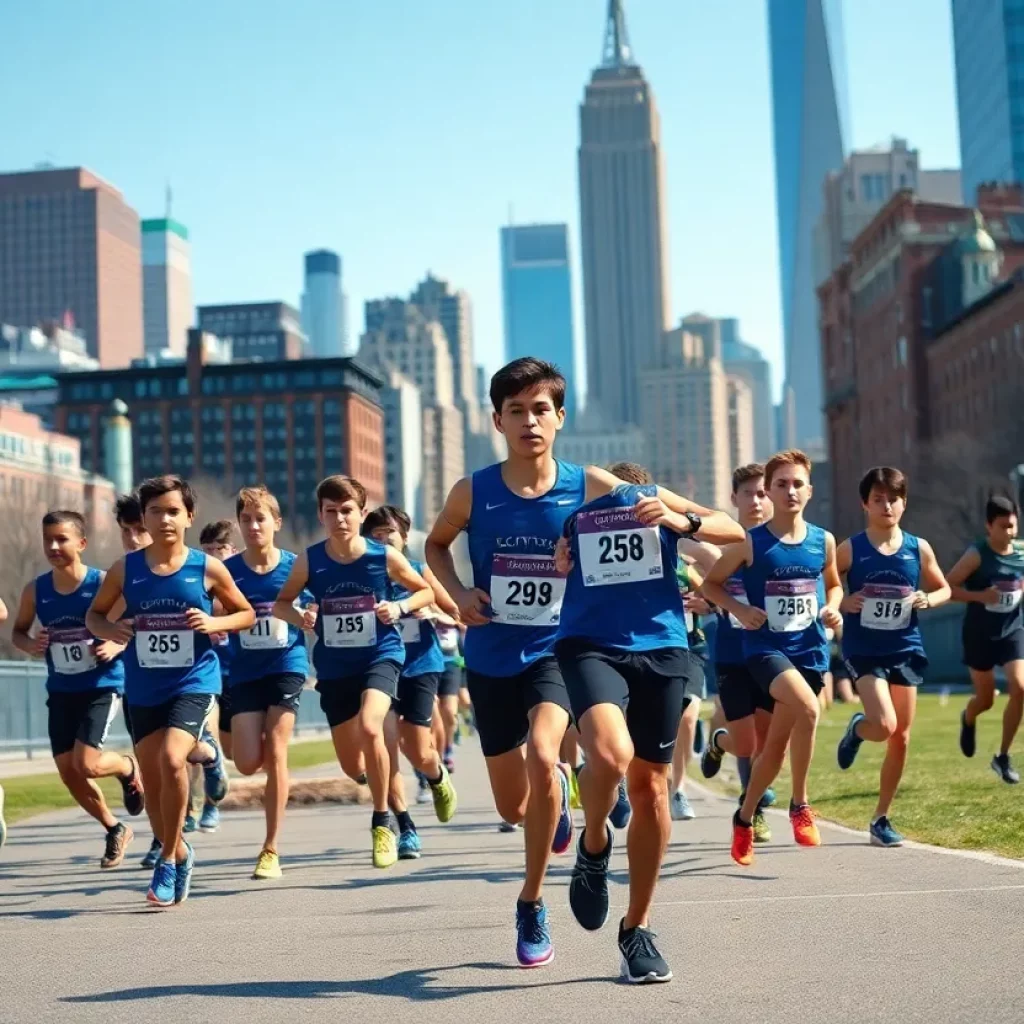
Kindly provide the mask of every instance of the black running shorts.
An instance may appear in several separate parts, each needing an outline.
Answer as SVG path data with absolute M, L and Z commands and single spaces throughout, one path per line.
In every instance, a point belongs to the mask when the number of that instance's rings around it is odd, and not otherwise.
M 439 673 L 426 673 L 414 676 L 399 676 L 397 696 L 393 709 L 407 723 L 430 728 L 435 700 L 437 694 L 439 677 Z
M 72 751 L 77 741 L 98 750 L 102 749 L 121 703 L 120 695 L 112 689 L 95 689 L 82 692 L 50 692 L 47 699 L 49 736 L 52 754 L 56 757 Z
M 161 704 L 152 706 L 131 704 L 129 718 L 133 740 L 136 745 L 152 733 L 170 728 L 180 729 L 198 739 L 217 702 L 217 697 L 211 694 L 185 693 Z
M 395 661 L 382 661 L 373 664 L 361 672 L 351 676 L 320 680 L 315 687 L 320 695 L 320 704 L 331 730 L 357 716 L 362 704 L 363 693 L 371 689 L 380 691 L 388 695 L 393 701 L 396 697 L 400 667 Z
M 241 684 L 230 689 L 231 716 L 247 713 L 258 712 L 265 713 L 272 707 L 281 707 L 294 713 L 298 711 L 301 696 L 305 683 L 305 675 L 296 673 L 279 673 Z
M 771 713 L 774 707 L 774 700 L 756 681 L 745 663 L 738 664 L 722 664 L 717 667 L 717 677 L 720 703 L 727 722 L 735 722 L 753 715 L 758 709 Z

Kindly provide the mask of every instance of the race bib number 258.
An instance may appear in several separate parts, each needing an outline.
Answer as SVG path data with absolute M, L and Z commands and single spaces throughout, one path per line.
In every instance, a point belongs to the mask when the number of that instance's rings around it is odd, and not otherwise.
M 580 512 L 577 518 L 577 528 L 581 569 L 585 587 L 644 582 L 662 578 L 664 574 L 659 528 L 646 526 L 637 520 L 631 507 L 607 510 Z

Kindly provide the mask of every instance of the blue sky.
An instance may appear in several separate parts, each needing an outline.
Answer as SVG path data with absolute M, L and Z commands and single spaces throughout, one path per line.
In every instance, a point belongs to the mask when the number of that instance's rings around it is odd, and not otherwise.
M 10 5 L 5 17 L 0 93 L 4 100 L 0 170 L 23 169 L 45 160 L 60 166 L 84 164 L 118 186 L 143 217 L 162 215 L 165 184 L 173 185 L 175 215 L 191 229 L 196 303 L 266 299 L 299 300 L 304 250 L 326 246 L 342 253 L 352 307 L 350 330 L 361 330 L 363 299 L 408 292 L 429 268 L 469 291 L 474 301 L 477 359 L 493 370 L 503 358 L 498 233 L 513 209 L 515 221 L 567 221 L 573 242 L 575 287 L 579 291 L 576 161 L 578 103 L 601 48 L 605 0 L 182 0 L 173 4 L 38 0 Z M 760 346 L 781 373 L 780 324 L 765 0 L 625 0 L 632 47 L 654 88 L 662 117 L 670 232 L 672 313 L 676 318 L 693 310 L 741 317 L 746 339 Z M 854 146 L 863 147 L 900 134 L 920 149 L 925 168 L 959 165 L 948 0 L 846 0 L 846 31 Z

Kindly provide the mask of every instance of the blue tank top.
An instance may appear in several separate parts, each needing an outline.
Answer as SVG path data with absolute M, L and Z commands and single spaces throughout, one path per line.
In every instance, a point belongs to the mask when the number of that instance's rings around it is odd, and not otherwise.
M 757 630 L 743 630 L 743 648 L 745 657 L 761 654 L 776 653 L 788 657 L 796 667 L 820 671 L 828 669 L 828 642 L 820 614 L 825 601 L 823 573 L 826 557 L 826 531 L 808 523 L 804 540 L 797 544 L 781 542 L 770 530 L 768 524 L 762 524 L 749 532 L 753 553 L 753 563 L 743 569 L 743 580 L 750 604 L 766 611 L 769 620 Z
M 128 705 L 156 706 L 185 693 L 214 694 L 221 692 L 220 667 L 209 636 L 190 630 L 185 619 L 185 611 L 194 608 L 212 615 L 212 600 L 205 587 L 206 556 L 203 552 L 189 548 L 183 566 L 176 572 L 167 576 L 156 575 L 149 569 L 145 549 L 125 555 L 123 593 L 126 603 L 125 617 L 134 620 L 135 635 L 125 651 L 125 694 Z
M 256 624 L 250 629 L 230 634 L 230 686 L 234 687 L 274 675 L 289 674 L 308 675 L 308 661 L 303 631 L 272 616 L 273 604 L 290 573 L 296 559 L 295 553 L 282 550 L 277 567 L 266 573 L 257 573 L 246 564 L 242 552 L 230 557 L 224 562 L 236 585 L 252 606 L 257 616 Z
M 402 666 L 406 657 L 398 628 L 379 622 L 374 609 L 379 602 L 395 600 L 395 588 L 387 572 L 387 546 L 366 537 L 366 552 L 349 565 L 338 562 L 328 554 L 326 540 L 307 549 L 309 576 L 307 586 L 319 605 L 313 661 L 319 681 L 339 679 L 364 671 L 372 664 L 388 660 Z
M 623 485 L 583 506 L 568 523 L 573 563 L 566 585 L 565 601 L 557 638 L 587 640 L 596 647 L 642 652 L 663 648 L 687 649 L 687 636 L 682 599 L 676 576 L 679 534 L 665 527 L 644 527 L 632 513 L 640 497 L 656 494 L 656 485 Z
M 512 492 L 503 481 L 499 463 L 472 474 L 472 510 L 466 529 L 475 587 L 490 595 L 492 620 L 487 626 L 469 627 L 465 640 L 465 660 L 468 669 L 487 676 L 511 677 L 542 657 L 551 656 L 561 614 L 566 582 L 554 571 L 553 552 L 567 517 L 585 502 L 586 479 L 584 467 L 558 460 L 555 484 L 546 494 L 528 500 Z
M 891 555 L 882 554 L 871 542 L 864 531 L 851 538 L 851 565 L 846 579 L 849 593 L 863 592 L 865 600 L 862 612 L 853 614 L 844 613 L 842 648 L 844 656 L 866 657 L 923 654 L 924 650 L 916 612 L 912 604 L 912 594 L 920 588 L 920 558 L 918 538 L 904 531 L 901 548 Z
M 1000 603 L 993 605 L 984 605 L 974 602 L 967 604 L 963 624 L 964 638 L 987 640 L 999 640 L 1011 635 L 1024 627 L 1022 616 L 1022 589 L 1024 585 L 1024 541 L 1014 539 L 1011 553 L 997 554 L 983 538 L 974 545 L 980 556 L 980 565 L 964 583 L 964 589 L 971 591 L 982 591 L 994 586 L 1000 591 Z
M 402 676 L 411 678 L 431 673 L 441 674 L 444 670 L 445 661 L 434 625 L 431 621 L 408 616 L 399 620 L 399 629 L 405 648 L 405 660 Z M 399 584 L 394 584 L 395 600 L 400 601 L 410 596 L 410 592 Z M 412 567 L 422 575 L 424 570 L 423 562 L 409 560 Z
M 124 686 L 124 665 L 121 656 L 108 663 L 100 663 L 93 653 L 96 640 L 86 628 L 85 616 L 103 578 L 102 571 L 89 567 L 85 576 L 73 593 L 63 595 L 54 588 L 52 573 L 48 572 L 35 579 L 36 617 L 49 634 L 49 644 L 45 656 L 48 672 L 46 687 L 48 692 L 84 692 L 101 689 L 112 689 L 122 693 Z
M 714 657 L 716 665 L 735 665 L 744 663 L 743 642 L 743 628 L 731 614 L 721 610 L 718 615 Z M 741 568 L 724 582 L 724 588 L 731 596 L 745 604 L 749 604 Z

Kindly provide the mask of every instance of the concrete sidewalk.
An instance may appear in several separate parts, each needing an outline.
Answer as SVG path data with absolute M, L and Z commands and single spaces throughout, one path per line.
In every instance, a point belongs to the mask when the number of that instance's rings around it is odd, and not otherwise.
M 418 1023 L 478 1024 L 505 1016 L 536 1022 L 748 1021 L 752 1024 L 859 1022 L 1018 1024 L 1023 1019 L 1020 956 L 1024 936 L 1024 864 L 987 857 L 956 856 L 919 848 L 875 850 L 862 835 L 824 825 L 825 846 L 815 851 L 794 847 L 784 815 L 772 814 L 775 843 L 759 849 L 754 867 L 739 869 L 728 856 L 730 803 L 701 790 L 693 794 L 698 820 L 674 825 L 653 923 L 676 979 L 667 985 L 633 988 L 619 982 L 615 927 L 625 901 L 625 840 L 620 834 L 614 856 L 613 917 L 601 933 L 585 933 L 574 922 L 565 900 L 571 857 L 556 859 L 547 892 L 556 952 L 554 964 L 529 973 L 514 967 L 514 904 L 521 875 L 522 834 L 499 835 L 477 746 L 462 746 L 458 756 L 459 816 L 448 827 L 436 824 L 430 807 L 413 808 L 423 837 L 424 859 L 377 872 L 370 866 L 368 808 L 324 806 L 290 812 L 282 848 L 285 877 L 276 884 L 249 880 L 262 835 L 262 816 L 252 812 L 227 813 L 220 833 L 196 836 L 197 864 L 191 900 L 172 912 L 151 911 L 143 902 L 149 874 L 133 867 L 147 847 L 148 831 L 141 823 L 128 866 L 107 874 L 97 869 L 103 838 L 81 813 L 59 812 L 13 827 L 0 860 L 0 929 L 5 950 L 0 1021 L 176 1020 L 279 1024 L 280 1020 L 392 1022 L 402 1016 Z

